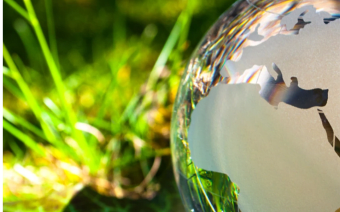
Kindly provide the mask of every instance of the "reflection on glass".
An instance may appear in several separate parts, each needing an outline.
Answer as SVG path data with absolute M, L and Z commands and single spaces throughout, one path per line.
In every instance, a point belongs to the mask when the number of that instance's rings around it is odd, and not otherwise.
M 237 1 L 217 22 L 204 38 L 189 63 L 178 92 L 172 123 L 172 147 L 175 172 L 184 204 L 188 210 L 203 211 L 251 211 L 302 211 L 320 210 L 335 211 L 340 207 L 339 199 L 340 183 L 340 143 L 338 138 L 340 134 L 340 88 L 338 83 L 340 79 L 340 48 L 340 2 L 335 0 L 305 1 L 249 1 Z M 296 183 L 295 191 L 285 192 L 270 190 L 281 187 L 277 185 L 280 175 L 282 186 L 286 182 Z M 281 174 L 271 173 L 271 169 L 281 171 L 286 165 L 289 169 Z M 249 151 L 250 141 L 257 142 L 256 135 L 261 141 Z M 301 179 L 314 184 L 313 190 L 308 184 L 299 183 Z M 297 176 L 294 167 L 307 176 Z M 306 195 L 300 195 L 308 188 L 313 191 Z M 239 178 L 238 172 L 242 176 L 249 175 L 248 179 Z M 285 200 L 282 207 L 278 202 L 281 198 Z M 264 161 L 262 165 L 254 163 L 255 160 Z M 331 183 L 322 184 L 324 179 L 329 179 Z M 262 166 L 266 166 L 265 171 L 258 173 Z M 248 123 L 250 120 L 259 120 L 255 123 Z M 241 123 L 234 123 L 230 121 L 235 119 Z M 238 151 L 231 151 L 234 146 Z M 254 160 L 246 161 L 253 156 Z M 293 164 L 288 161 L 299 161 Z M 252 169 L 255 175 L 250 175 Z

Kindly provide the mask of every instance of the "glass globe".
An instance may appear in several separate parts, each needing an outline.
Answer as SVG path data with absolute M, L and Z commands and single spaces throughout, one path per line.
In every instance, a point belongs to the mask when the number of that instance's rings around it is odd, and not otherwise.
M 219 18 L 203 39 L 188 64 L 179 88 L 173 112 L 171 131 L 172 150 L 175 176 L 186 211 L 222 211 L 263 212 L 340 211 L 340 27 L 340 0 L 280 0 L 266 1 L 248 0 L 237 2 Z

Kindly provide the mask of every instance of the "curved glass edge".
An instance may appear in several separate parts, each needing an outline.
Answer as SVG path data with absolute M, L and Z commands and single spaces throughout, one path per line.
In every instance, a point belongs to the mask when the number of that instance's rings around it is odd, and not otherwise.
M 232 182 L 228 176 L 224 174 L 201 169 L 196 166 L 191 159 L 187 135 L 190 124 L 190 117 L 198 102 L 209 94 L 210 89 L 226 79 L 220 75 L 220 70 L 228 59 L 239 56 L 242 51 L 242 44 L 253 31 L 248 31 L 254 20 L 270 11 L 271 14 L 277 15 L 277 21 L 297 8 L 307 4 L 313 4 L 313 0 L 279 0 L 275 1 L 261 0 L 244 0 L 235 2 L 217 21 L 208 32 L 198 46 L 187 66 L 182 78 L 175 102 L 173 110 L 171 126 L 171 146 L 175 177 L 181 196 L 184 205 L 187 211 L 242 211 L 238 208 L 237 201 L 237 197 L 240 191 L 236 184 Z M 290 34 L 296 34 L 298 29 L 286 32 Z M 273 36 L 273 33 L 269 32 L 268 37 Z
M 214 43 L 218 36 L 221 24 L 226 25 L 234 19 L 237 14 L 245 8 L 249 8 L 249 5 L 243 1 L 238 1 L 231 6 L 218 20 L 203 39 L 191 59 L 181 80 L 180 87 L 178 91 L 173 111 L 171 126 L 171 147 L 175 178 L 181 195 L 182 201 L 187 211 L 232 211 L 238 212 L 237 197 L 239 189 L 229 178 L 228 176 L 224 174 L 201 169 L 195 166 L 191 158 L 187 140 L 187 134 L 190 123 L 190 115 L 199 101 L 207 95 L 211 87 L 217 85 L 210 82 L 220 71 L 215 71 L 207 70 L 208 77 L 208 81 L 201 86 L 206 88 L 201 90 L 192 79 L 195 79 L 198 73 L 202 72 L 201 68 L 206 65 L 206 59 L 215 51 L 209 51 L 210 53 L 204 53 L 209 46 L 208 43 Z

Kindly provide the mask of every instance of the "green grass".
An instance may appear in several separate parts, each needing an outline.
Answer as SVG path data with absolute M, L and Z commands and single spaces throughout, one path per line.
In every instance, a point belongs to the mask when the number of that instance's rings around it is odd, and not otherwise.
M 99 106 L 95 114 L 89 115 L 85 114 L 83 109 L 79 110 L 79 106 L 73 107 L 68 97 L 69 93 L 74 96 L 77 92 L 77 86 L 72 87 L 68 81 L 73 75 L 64 80 L 61 72 L 62 64 L 59 65 L 56 36 L 54 30 L 54 25 L 50 0 L 45 0 L 47 17 L 49 43 L 47 41 L 30 0 L 24 0 L 25 9 L 12 0 L 5 0 L 12 9 L 20 14 L 32 28 L 46 65 L 50 75 L 43 76 L 52 79 L 53 85 L 49 95 L 37 94 L 37 87 L 27 77 L 36 72 L 34 68 L 24 65 L 18 55 L 14 55 L 9 52 L 4 43 L 3 48 L 5 65 L 3 69 L 4 83 L 5 90 L 19 100 L 25 103 L 34 116 L 33 121 L 25 115 L 16 112 L 14 108 L 5 103 L 3 125 L 5 130 L 24 144 L 26 148 L 14 141 L 7 141 L 9 148 L 17 158 L 21 158 L 28 154 L 33 157 L 30 163 L 24 161 L 18 163 L 40 167 L 34 162 L 34 158 L 43 158 L 49 155 L 59 158 L 67 158 L 77 163 L 79 167 L 89 167 L 89 177 L 94 179 L 101 178 L 113 179 L 113 183 L 119 187 L 124 187 L 118 180 L 127 174 L 124 172 L 131 172 L 132 167 L 140 166 L 142 178 L 148 178 L 146 187 L 151 183 L 155 173 L 151 173 L 151 159 L 171 154 L 167 145 L 155 146 L 147 117 L 152 111 L 157 113 L 158 108 L 167 108 L 168 113 L 170 113 L 172 101 L 168 96 L 169 90 L 178 86 L 179 76 L 176 72 L 172 72 L 169 79 L 162 77 L 162 70 L 169 62 L 175 66 L 182 62 L 182 47 L 187 38 L 193 7 L 189 4 L 178 18 L 151 71 L 143 91 L 133 95 L 128 88 L 135 85 L 124 74 L 124 69 L 136 60 L 140 60 L 138 52 L 142 51 L 152 40 L 155 35 L 143 34 L 140 41 L 122 51 L 118 51 L 118 46 L 127 41 L 124 20 L 116 22 L 114 26 L 115 31 L 113 45 L 117 47 L 111 52 L 116 56 L 97 62 L 108 66 L 111 73 L 110 79 L 104 91 L 96 91 L 102 95 L 96 99 L 94 104 Z M 25 36 L 20 36 L 27 50 L 35 48 Z M 13 194 L 4 195 L 4 202 L 14 200 L 21 200 Z M 27 205 L 27 210 L 40 211 L 48 211 L 48 205 L 44 205 L 34 210 Z M 13 207 L 5 203 L 7 211 L 16 210 L 21 208 L 20 204 Z M 135 182 L 124 189 L 132 191 L 140 185 Z M 58 153 L 51 153 L 47 149 L 50 146 L 56 149 Z M 87 129 L 78 129 L 79 123 L 85 123 L 81 126 L 91 126 Z M 98 139 L 98 133 L 106 135 L 104 140 Z M 118 95 L 118 100 L 112 99 L 112 94 Z M 88 186 L 98 186 L 92 184 L 88 181 Z M 33 57 L 27 57 L 31 60 L 37 60 Z M 22 28 L 26 23 L 20 23 Z M 171 87 L 169 81 L 170 77 L 172 82 Z
M 14 43 L 5 33 L 3 48 L 4 64 L 3 71 L 4 93 L 3 115 L 4 138 L 4 193 L 5 211 L 61 211 L 76 193 L 79 185 L 91 187 L 101 194 L 118 197 L 148 198 L 158 191 L 158 173 L 164 162 L 158 168 L 159 159 L 170 156 L 169 139 L 169 129 L 172 106 L 181 75 L 189 55 L 187 50 L 195 48 L 190 43 L 189 35 L 203 37 L 201 20 L 195 21 L 200 24 L 190 28 L 195 14 L 211 20 L 203 31 L 204 32 L 220 13 L 208 8 L 217 8 L 222 0 L 216 0 L 209 3 L 194 0 L 171 2 L 146 0 L 144 4 L 135 1 L 136 7 L 130 7 L 123 1 L 118 0 L 110 4 L 115 5 L 113 11 L 105 13 L 105 4 L 101 9 L 95 10 L 97 19 L 85 22 L 85 16 L 80 16 L 70 2 L 60 2 L 68 6 L 58 13 L 53 7 L 59 4 L 50 0 L 39 1 L 23 0 L 24 1 L 4 0 L 8 9 L 3 17 L 16 17 L 12 20 L 4 20 L 14 25 L 11 30 L 6 24 L 6 32 L 12 30 L 18 35 Z M 98 29 L 89 45 L 82 44 L 76 49 L 64 50 L 69 46 L 59 40 L 65 32 L 55 30 L 61 25 L 73 32 L 74 26 Z M 156 23 L 146 23 L 140 33 L 132 32 L 136 19 L 160 21 Z M 86 3 L 95 1 L 78 1 L 78 6 L 89 13 Z M 86 54 L 80 49 L 91 46 L 91 53 Z M 107 24 L 111 13 L 114 13 L 114 22 Z M 172 211 L 170 202 L 164 211 Z M 71 20 L 61 23 L 64 15 Z M 158 18 L 153 19 L 149 14 L 159 14 Z M 34 178 L 40 179 L 40 184 L 34 184 Z M 105 31 L 107 27 L 111 28 L 109 34 Z M 101 205 L 100 201 L 96 199 L 96 205 Z M 103 29 L 96 26 L 103 23 Z M 73 211 L 73 206 L 69 206 L 68 210 Z M 81 36 L 87 37 L 85 31 Z M 52 16 L 57 13 L 58 19 Z M 174 11 L 180 11 L 174 15 Z

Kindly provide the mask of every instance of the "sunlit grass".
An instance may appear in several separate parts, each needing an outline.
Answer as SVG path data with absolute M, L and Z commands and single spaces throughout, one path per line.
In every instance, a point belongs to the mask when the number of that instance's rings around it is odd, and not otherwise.
M 24 65 L 18 55 L 9 53 L 4 43 L 3 48 L 5 65 L 3 69 L 4 89 L 16 98 L 26 104 L 33 117 L 23 115 L 12 105 L 5 100 L 3 128 L 26 147 L 14 141 L 6 141 L 11 151 L 4 152 L 4 207 L 6 211 L 60 211 L 77 191 L 85 186 L 93 186 L 99 193 L 119 197 L 148 197 L 157 190 L 157 186 L 152 186 L 152 181 L 159 168 L 162 156 L 171 154 L 168 146 L 170 114 L 178 85 L 183 64 L 182 54 L 185 47 L 193 9 L 195 5 L 191 0 L 177 20 L 155 63 L 145 84 L 136 85 L 134 81 L 130 80 L 131 67 L 143 59 L 142 53 L 152 41 L 156 33 L 153 25 L 147 26 L 140 38 L 133 40 L 126 37 L 124 22 L 117 21 L 114 26 L 115 31 L 112 50 L 96 59 L 92 65 L 84 65 L 65 79 L 62 75 L 63 64 L 59 64 L 56 39 L 53 24 L 53 19 L 50 0 L 46 0 L 46 10 L 49 29 L 46 38 L 43 32 L 30 0 L 24 0 L 25 9 L 12 0 L 4 0 L 23 17 L 26 23 L 20 23 L 19 28 L 28 25 L 33 31 L 43 57 L 43 66 L 47 67 L 49 75 L 36 74 L 35 68 Z M 53 82 L 50 91 L 37 92 L 37 85 L 33 84 L 34 80 Z M 24 36 L 21 36 L 25 49 L 39 48 Z M 101 78 L 93 79 L 99 68 L 109 69 Z M 37 58 L 29 57 L 31 64 L 36 64 Z M 81 72 L 89 73 L 87 77 L 80 77 Z M 141 173 L 137 178 L 132 173 Z M 140 87 L 138 92 L 132 89 L 136 87 Z M 90 109 L 93 105 L 97 106 L 95 110 Z M 31 76 L 30 81 L 26 76 Z

